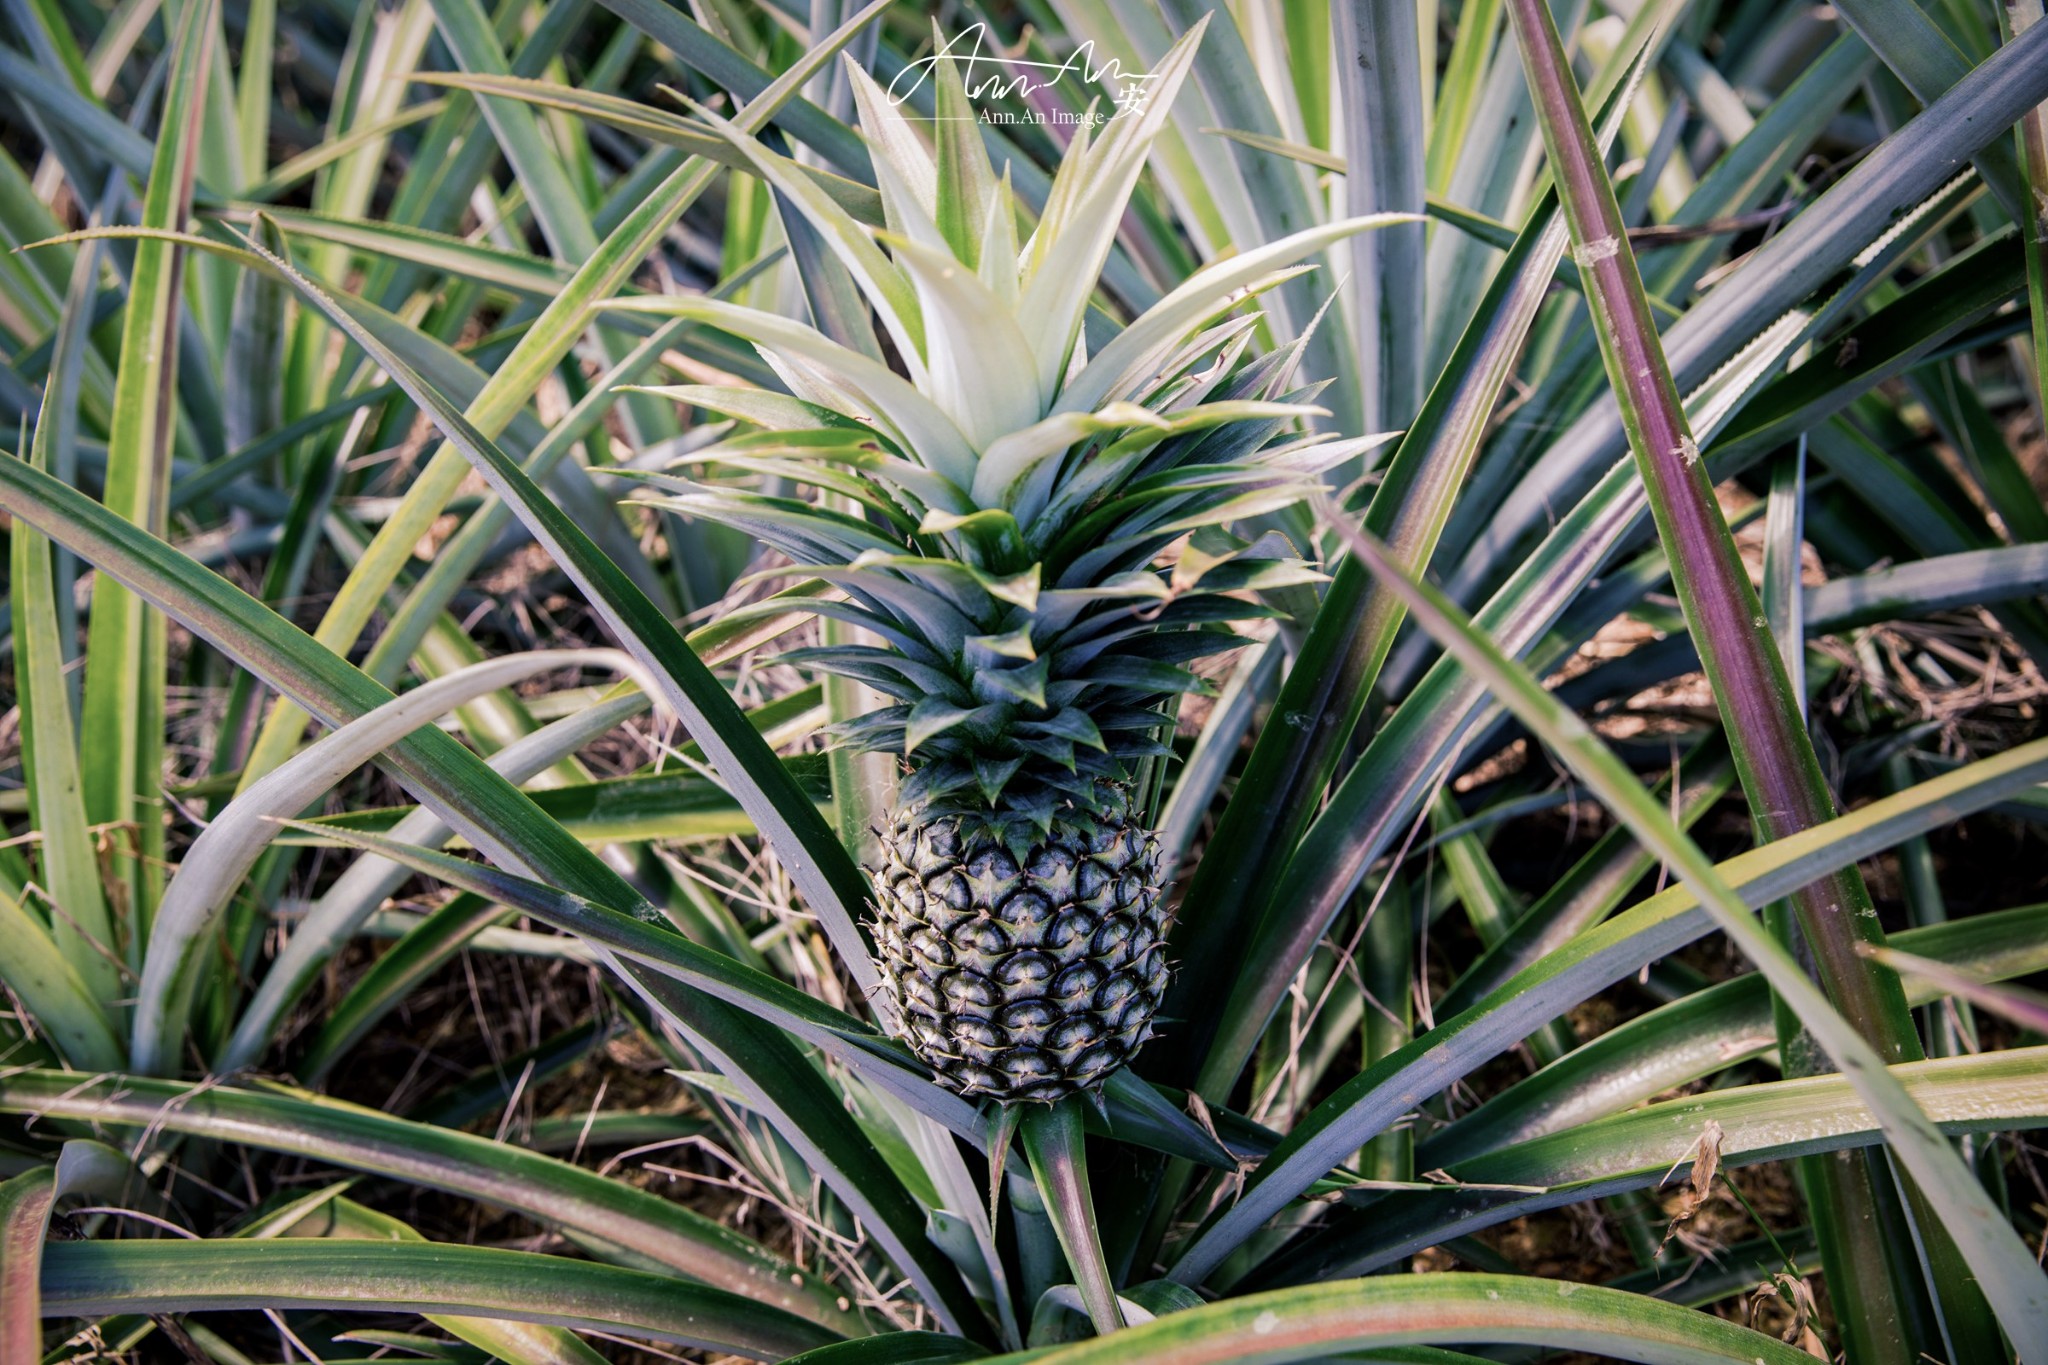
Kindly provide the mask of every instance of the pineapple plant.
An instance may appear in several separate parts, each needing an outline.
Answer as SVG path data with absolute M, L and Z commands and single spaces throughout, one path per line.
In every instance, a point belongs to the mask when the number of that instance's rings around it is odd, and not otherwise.
M 863 325 L 838 320 L 842 338 L 726 302 L 662 303 L 754 343 L 794 396 L 686 385 L 658 391 L 754 428 L 689 456 L 692 465 L 825 494 L 817 503 L 740 483 L 664 475 L 658 506 L 742 531 L 839 595 L 817 607 L 875 640 L 792 650 L 784 660 L 858 679 L 891 703 L 840 725 L 839 743 L 900 758 L 904 772 L 871 869 L 884 1016 L 946 1086 L 965 1096 L 1047 1103 L 1096 1088 L 1150 1037 L 1167 984 L 1167 900 L 1144 788 L 1180 696 L 1206 688 L 1189 664 L 1245 643 L 1230 623 L 1280 614 L 1257 595 L 1321 578 L 1274 519 L 1322 487 L 1322 476 L 1375 443 L 1312 430 L 1320 385 L 1299 375 L 1303 341 L 1258 353 L 1256 313 L 1237 313 L 1239 301 L 1297 272 L 1299 258 L 1388 218 L 1344 219 L 1191 278 L 1090 355 L 1087 312 L 1145 157 L 1201 38 L 1198 25 L 1153 74 L 1150 98 L 1101 124 L 1079 123 L 1035 230 L 1020 244 L 1010 175 L 994 172 L 959 72 L 937 60 L 937 146 L 929 150 L 885 89 L 846 62 L 877 173 L 883 228 L 873 235 L 842 206 L 846 191 L 700 110 L 833 250 L 893 345 L 893 367 Z
M 713 4 L 190 4 L 9 6 L 2 27 L 0 521 L 10 568 L 0 638 L 0 1362 L 102 1349 L 218 1360 L 355 1357 L 362 1346 L 590 1364 L 626 1342 L 756 1360 L 1217 1361 L 1504 1348 L 1737 1364 L 2039 1358 L 2048 1305 L 2024 1132 L 2048 1126 L 2038 997 L 2004 983 L 2048 970 L 2039 878 L 1961 854 L 2041 837 L 2044 508 L 2034 487 L 2048 279 L 2022 210 L 2047 185 L 2048 33 L 2035 0 L 2004 7 L 1726 4 L 1222 6 L 1155 0 L 944 6 L 945 67 L 922 6 Z M 1625 1233 L 1560 1281 L 1551 1251 L 1592 1216 Z M 791 669 L 756 670 L 766 644 L 820 616 Z M 1729 523 L 1753 516 L 1765 586 L 1753 597 Z M 627 473 L 678 516 L 617 508 Z M 994 63 L 1062 75 L 989 93 Z M 1389 206 L 1429 215 L 1345 242 Z

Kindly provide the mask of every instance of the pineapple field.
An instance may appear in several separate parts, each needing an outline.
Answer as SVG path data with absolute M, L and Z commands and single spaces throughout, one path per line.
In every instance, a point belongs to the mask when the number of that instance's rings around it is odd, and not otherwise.
M 0 1365 L 531 1365 L 1265 1362 L 2048 1365 L 2048 25 L 2038 0 L 487 0 L 3 0 L 0 43 Z

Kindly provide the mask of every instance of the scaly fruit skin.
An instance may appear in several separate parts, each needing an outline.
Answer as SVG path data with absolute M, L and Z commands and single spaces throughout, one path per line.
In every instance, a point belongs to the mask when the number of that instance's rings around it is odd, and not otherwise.
M 1117 791 L 1095 811 L 1069 807 L 1017 857 L 995 824 L 972 813 L 933 815 L 919 808 L 900 809 L 881 838 L 882 862 L 872 871 L 880 914 L 875 927 L 887 986 L 901 1018 L 901 1035 L 947 1086 L 966 1097 L 989 1096 L 1002 1103 L 1049 1102 L 1098 1086 L 1146 1041 L 1168 981 L 1163 945 L 1167 918 L 1159 875 L 1158 842 Z

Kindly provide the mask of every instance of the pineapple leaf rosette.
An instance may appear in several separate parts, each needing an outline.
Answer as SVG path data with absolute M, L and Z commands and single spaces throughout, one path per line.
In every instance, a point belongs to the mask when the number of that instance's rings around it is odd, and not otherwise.
M 1256 354 L 1247 298 L 1305 268 L 1303 259 L 1395 216 L 1338 221 L 1200 271 L 1089 354 L 1083 324 L 1124 209 L 1201 36 L 1198 25 L 1170 51 L 1129 113 L 1078 127 L 1033 230 L 1023 234 L 1007 174 L 994 171 L 961 79 L 939 60 L 932 145 L 866 73 L 847 65 L 879 187 L 881 231 L 860 221 L 861 188 L 798 164 L 703 111 L 838 258 L 886 335 L 843 343 L 785 317 L 711 299 L 661 302 L 755 345 L 790 393 L 694 386 L 656 390 L 743 423 L 747 431 L 689 456 L 705 480 L 656 474 L 660 507 L 741 529 L 837 592 L 809 609 L 860 626 L 873 642 L 794 650 L 783 659 L 858 679 L 894 702 L 837 728 L 840 743 L 899 756 L 906 770 L 872 870 L 886 1014 L 915 1053 L 962 1095 L 1045 1103 L 1098 1086 L 1149 1038 L 1168 977 L 1159 848 L 1133 783 L 1141 761 L 1162 753 L 1174 698 L 1206 687 L 1189 663 L 1244 643 L 1228 623 L 1274 614 L 1256 594 L 1321 578 L 1280 535 L 1250 536 L 1243 524 L 1293 506 L 1321 486 L 1323 473 L 1379 441 L 1311 432 L 1317 389 L 1297 374 L 1300 343 Z

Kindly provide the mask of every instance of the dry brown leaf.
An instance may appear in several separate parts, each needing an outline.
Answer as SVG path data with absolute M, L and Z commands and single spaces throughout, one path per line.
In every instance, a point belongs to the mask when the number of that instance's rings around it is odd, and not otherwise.
M 1760 1308 L 1766 1299 L 1781 1300 L 1790 1308 L 1791 1320 L 1780 1334 L 1780 1339 L 1819 1359 L 1832 1359 L 1813 1325 L 1818 1315 L 1818 1306 L 1810 1286 L 1804 1278 L 1782 1271 L 1776 1271 L 1753 1291 L 1748 1317 L 1750 1327 L 1756 1327 Z
M 1719 1169 L 1724 1130 L 1716 1120 L 1710 1119 L 1705 1122 L 1690 1154 L 1692 1166 L 1685 1191 L 1668 1227 L 1661 1249 L 1679 1234 L 1680 1229 L 1694 1218 L 1709 1197 Z M 1683 1157 L 1672 1169 L 1685 1162 Z

